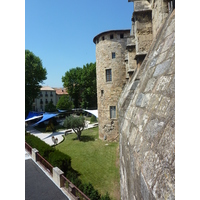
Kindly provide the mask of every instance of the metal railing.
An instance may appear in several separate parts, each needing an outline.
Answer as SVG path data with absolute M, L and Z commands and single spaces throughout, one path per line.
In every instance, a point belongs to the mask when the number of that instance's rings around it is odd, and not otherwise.
M 48 171 L 49 171 L 52 176 L 53 174 L 53 166 L 47 161 L 37 152 L 36 155 L 36 157 L 37 155 L 36 160 L 40 162 L 40 164 L 42 164 L 47 170 Z
M 32 148 L 29 144 L 25 142 L 25 148 L 30 154 L 31 156 L 32 154 Z
M 63 186 L 65 186 L 65 187 L 67 190 L 69 192 L 79 199 L 82 200 L 90 200 L 90 198 L 88 197 L 80 190 L 71 182 L 63 175 L 61 175 L 61 178 Z

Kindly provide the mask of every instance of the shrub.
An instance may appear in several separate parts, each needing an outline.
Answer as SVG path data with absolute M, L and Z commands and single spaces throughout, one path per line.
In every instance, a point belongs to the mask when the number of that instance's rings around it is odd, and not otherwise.
M 95 116 L 93 114 L 90 119 L 90 122 L 93 123 L 93 122 L 97 122 L 97 120 Z
M 111 197 L 110 199 L 109 195 L 107 191 L 106 194 L 102 196 L 101 195 L 101 200 L 111 200 Z
M 57 166 L 59 168 L 66 174 L 67 171 L 71 169 L 71 158 L 67 155 L 63 153 L 58 150 L 54 150 L 56 151 L 50 152 L 49 157 L 48 159 L 50 163 L 54 166 Z
M 46 132 L 56 131 L 55 130 L 55 128 L 52 122 L 49 121 L 49 122 L 46 128 Z
M 83 187 L 83 192 L 92 200 L 100 200 L 101 197 L 97 189 L 96 191 L 91 183 L 87 183 L 89 184 L 84 184 Z
M 37 137 L 33 135 L 29 134 L 27 135 L 25 135 L 25 140 L 32 148 L 36 148 L 39 152 L 40 155 L 46 159 L 48 159 L 50 153 L 56 150 L 54 149 L 50 146 L 41 140 Z

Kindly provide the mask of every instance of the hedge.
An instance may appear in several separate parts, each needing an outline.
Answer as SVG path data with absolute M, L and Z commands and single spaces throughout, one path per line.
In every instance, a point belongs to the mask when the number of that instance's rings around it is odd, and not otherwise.
M 59 168 L 63 171 L 65 176 L 69 169 L 73 171 L 71 167 L 71 157 L 59 151 L 47 144 L 46 143 L 35 136 L 30 134 L 26 134 L 25 136 L 25 140 L 32 148 L 36 148 L 39 152 L 39 154 L 43 157 L 50 163 L 55 167 L 57 166 Z
M 37 137 L 26 132 L 25 136 L 25 140 L 32 148 L 36 148 L 39 152 L 40 155 L 46 159 L 49 163 L 55 167 L 56 166 L 61 169 L 64 173 L 65 176 L 75 185 L 81 190 L 92 200 L 109 200 L 112 198 L 110 198 L 108 193 L 107 192 L 105 196 L 100 195 L 98 191 L 93 187 L 91 183 L 86 184 L 82 184 L 82 182 L 78 177 L 80 174 L 71 167 L 71 157 L 57 150 L 44 142 Z

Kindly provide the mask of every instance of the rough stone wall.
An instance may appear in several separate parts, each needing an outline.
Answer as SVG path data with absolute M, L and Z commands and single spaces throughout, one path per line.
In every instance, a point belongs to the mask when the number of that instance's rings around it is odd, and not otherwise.
M 152 26 L 153 30 L 153 37 L 155 37 L 160 27 L 166 19 L 166 18 L 168 15 L 168 0 L 155 0 L 151 2 L 152 10 L 152 20 L 153 28 Z
M 152 42 L 153 37 L 152 34 L 152 13 L 151 6 L 148 1 L 135 1 L 134 4 L 134 10 L 133 17 L 135 21 L 135 31 L 136 49 L 136 54 L 146 54 L 148 51 Z
M 168 16 L 155 37 L 145 59 L 140 67 L 124 88 L 118 103 L 119 126 L 120 142 L 120 171 L 121 199 L 136 200 L 169 199 L 175 199 L 175 9 L 172 14 Z M 140 76 L 140 80 L 136 79 Z
M 108 140 L 114 139 L 119 136 L 118 121 L 117 104 L 119 97 L 126 82 L 126 77 L 125 54 L 127 41 L 127 37 L 130 36 L 130 30 L 127 31 L 105 32 L 105 34 L 101 34 L 100 37 L 94 38 L 98 41 L 96 44 L 96 63 L 97 85 L 98 112 L 99 132 L 99 136 L 102 140 L 106 136 Z M 112 81 L 106 83 L 106 69 L 112 69 Z M 112 119 L 110 117 L 110 106 L 116 106 L 116 118 Z M 115 57 L 116 58 L 112 59 L 112 52 L 115 52 Z M 120 38 L 120 34 L 124 34 L 124 38 Z M 110 39 L 111 34 L 113 34 L 114 39 Z

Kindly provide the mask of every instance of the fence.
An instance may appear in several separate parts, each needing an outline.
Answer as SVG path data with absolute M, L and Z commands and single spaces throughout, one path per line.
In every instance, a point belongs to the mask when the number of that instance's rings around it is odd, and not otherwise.
M 53 166 L 47 161 L 37 152 L 36 155 L 36 160 L 40 162 L 40 164 L 42 164 L 47 170 L 48 171 L 52 174 L 50 175 L 53 175 Z
M 68 191 L 69 192 L 73 194 L 77 199 L 84 200 L 90 200 L 87 196 L 72 183 L 63 175 L 61 175 L 61 179 L 63 186 L 65 186 Z
M 25 146 L 26 150 L 30 153 L 31 156 L 32 154 L 32 148 L 29 144 L 25 142 Z
M 62 174 L 64 174 L 59 168 L 55 167 L 54 167 L 39 154 L 38 150 L 33 148 L 25 142 L 25 147 L 28 152 L 32 155 L 33 160 L 34 160 L 43 166 L 50 174 L 53 178 L 53 179 L 55 178 L 56 183 L 59 187 L 63 187 L 67 192 L 67 193 L 74 198 L 71 199 L 78 200 L 90 200 L 87 196 L 72 183 Z M 61 171 L 59 172 L 57 174 L 57 171 Z

